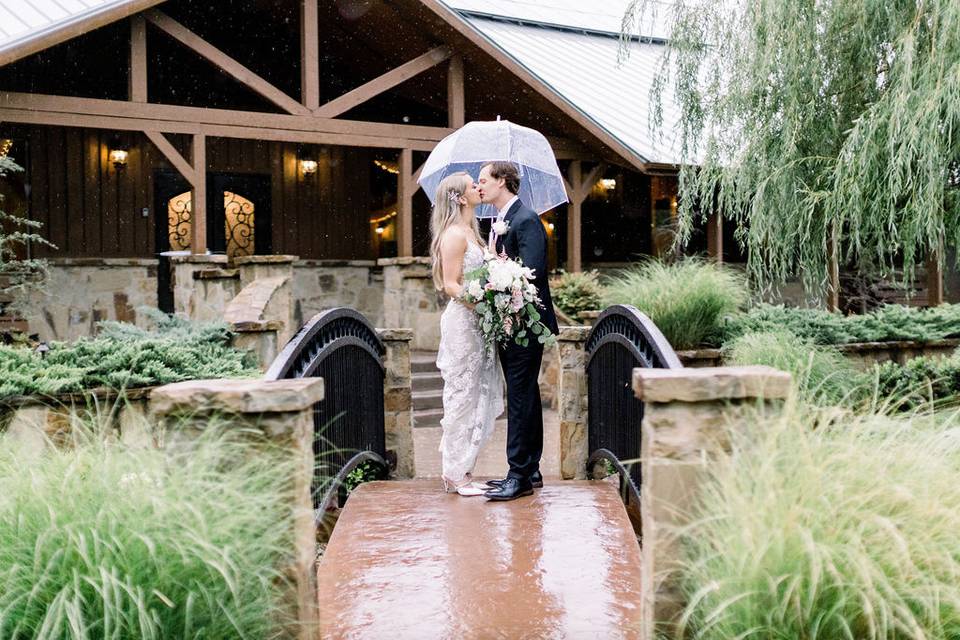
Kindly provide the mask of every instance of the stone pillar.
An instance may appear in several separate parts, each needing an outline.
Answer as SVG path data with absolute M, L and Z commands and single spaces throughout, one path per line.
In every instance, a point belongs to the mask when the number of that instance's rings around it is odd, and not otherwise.
M 284 255 L 255 255 L 235 258 L 233 263 L 238 267 L 241 290 L 228 306 L 224 316 L 227 321 L 235 323 L 256 322 L 261 321 L 283 323 L 278 330 L 278 348 L 282 348 L 298 328 L 295 324 L 295 309 L 293 293 L 293 264 L 298 256 Z
M 763 428 L 753 419 L 756 415 L 745 410 L 780 401 L 788 395 L 791 385 L 791 375 L 766 366 L 748 366 L 687 369 L 634 369 L 633 385 L 636 397 L 644 402 L 641 444 L 641 460 L 643 472 L 641 495 L 643 591 L 642 598 L 644 638 L 656 638 L 654 624 L 669 626 L 685 605 L 676 581 L 676 572 L 680 558 L 678 534 L 688 522 L 688 515 L 696 503 L 699 487 L 711 456 L 727 447 L 729 430 Z
M 232 345 L 238 349 L 253 352 L 256 356 L 261 370 L 265 372 L 279 353 L 279 335 L 284 325 L 277 321 L 242 321 L 230 323 L 230 327 L 234 334 Z
M 590 327 L 566 326 L 561 328 L 558 337 L 559 358 L 560 364 L 559 377 L 560 467 L 562 479 L 581 479 L 586 477 L 586 465 L 589 454 L 588 447 L 587 418 L 588 417 L 586 367 L 586 341 L 590 331 Z
M 177 315 L 199 322 L 209 322 L 222 320 L 227 303 L 237 294 L 239 287 L 237 271 L 225 268 L 227 264 L 227 257 L 223 255 L 179 255 L 169 257 L 173 265 L 174 295 L 174 310 Z
M 412 329 L 377 329 L 378 333 L 386 348 L 385 363 L 384 402 L 386 446 L 388 454 L 392 452 L 396 457 L 395 475 L 399 478 L 413 478 L 415 471 L 414 464 L 413 419 L 411 384 L 410 344 L 413 339 L 414 333 Z
M 402 257 L 377 260 L 379 265 L 383 267 L 384 289 L 384 325 L 391 328 L 412 327 L 416 329 L 411 346 L 415 350 L 436 351 L 439 345 L 439 319 L 446 302 L 446 296 L 435 289 L 432 279 L 429 257 Z
M 287 448 L 298 462 L 298 471 L 293 479 L 296 492 L 295 504 L 291 505 L 295 515 L 295 548 L 292 554 L 293 562 L 289 569 L 296 589 L 295 599 L 298 617 L 297 634 L 301 640 L 314 639 L 317 635 L 317 598 L 315 564 L 316 554 L 316 533 L 311 492 L 313 473 L 313 405 L 323 399 L 323 380 L 318 377 L 274 381 L 254 380 L 207 380 L 180 382 L 159 387 L 152 392 L 150 400 L 152 414 L 159 424 L 184 429 L 203 429 L 210 416 L 214 414 L 226 416 L 241 426 L 259 431 L 271 440 Z

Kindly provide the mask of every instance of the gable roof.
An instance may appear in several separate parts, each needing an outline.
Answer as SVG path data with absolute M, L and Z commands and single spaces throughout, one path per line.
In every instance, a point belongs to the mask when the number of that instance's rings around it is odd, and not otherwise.
M 0 66 L 37 52 L 160 3 L 164 0 L 0 0 Z
M 676 147 L 679 113 L 669 92 L 663 99 L 663 130 L 651 133 L 648 125 L 651 111 L 650 91 L 662 51 L 666 32 L 663 22 L 647 20 L 639 27 L 644 36 L 631 43 L 629 58 L 618 66 L 618 39 L 622 16 L 630 0 L 593 0 L 588 4 L 580 0 L 420 0 L 463 34 L 500 54 L 502 60 L 582 125 L 595 133 L 601 141 L 638 168 L 648 168 L 652 165 L 672 166 L 679 163 L 679 151 Z M 0 66 L 4 65 L 163 2 L 165 0 L 0 0 Z
M 629 57 L 618 65 L 619 35 L 622 17 L 629 0 L 594 0 L 590 3 L 573 0 L 442 0 L 489 43 L 520 64 L 551 91 L 557 99 L 567 102 L 637 156 L 645 164 L 676 165 L 681 161 L 678 143 L 679 110 L 667 85 L 663 98 L 663 128 L 651 133 L 649 125 L 652 108 L 650 93 L 664 48 L 666 28 L 663 22 L 645 20 L 641 26 L 643 37 L 634 39 L 629 48 Z

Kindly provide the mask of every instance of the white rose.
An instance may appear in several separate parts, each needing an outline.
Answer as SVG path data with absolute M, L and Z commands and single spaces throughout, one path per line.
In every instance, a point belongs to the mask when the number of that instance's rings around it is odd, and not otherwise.
M 499 262 L 490 263 L 488 277 L 489 281 L 497 290 L 502 291 L 509 289 L 512 284 L 513 278 L 505 263 Z
M 483 295 L 483 288 L 479 281 L 474 280 L 469 283 L 467 291 L 470 296 L 475 300 L 480 299 Z
M 509 228 L 509 224 L 505 221 L 497 221 L 492 225 L 493 230 L 497 235 L 502 236 L 508 232 Z

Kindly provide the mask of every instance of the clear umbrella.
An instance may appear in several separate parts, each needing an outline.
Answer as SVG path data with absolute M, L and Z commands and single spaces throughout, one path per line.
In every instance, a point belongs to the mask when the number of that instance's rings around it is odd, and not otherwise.
M 432 202 L 438 185 L 448 175 L 458 172 L 466 172 L 476 180 L 483 165 L 492 161 L 510 161 L 518 167 L 521 179 L 519 198 L 525 205 L 540 214 L 568 201 L 562 176 L 552 149 L 544 136 L 538 131 L 503 120 L 470 122 L 439 142 L 425 162 L 418 181 Z M 496 217 L 497 211 L 492 205 L 483 205 L 478 210 L 477 217 Z

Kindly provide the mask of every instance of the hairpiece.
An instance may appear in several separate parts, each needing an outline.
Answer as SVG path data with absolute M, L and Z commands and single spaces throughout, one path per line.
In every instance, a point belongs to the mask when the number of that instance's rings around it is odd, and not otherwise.
M 448 196 L 450 201 L 453 202 L 458 202 L 461 196 L 461 194 L 460 194 L 455 191 L 451 191 Z

